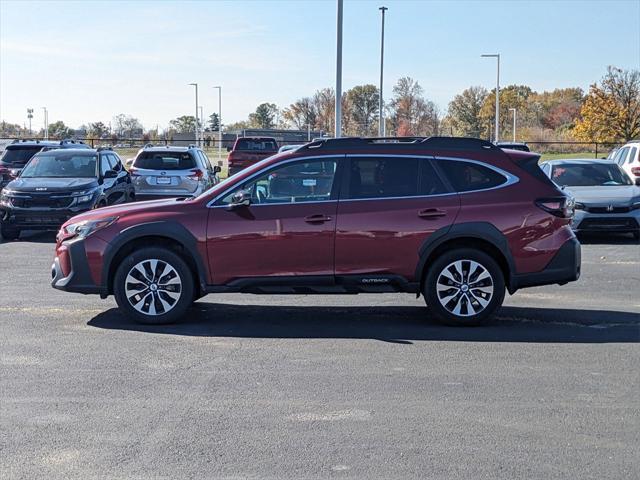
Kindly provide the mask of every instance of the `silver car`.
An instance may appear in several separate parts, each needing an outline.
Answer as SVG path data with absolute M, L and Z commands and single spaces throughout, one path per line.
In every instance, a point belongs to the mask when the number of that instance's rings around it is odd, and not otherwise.
M 149 146 L 139 151 L 130 168 L 130 173 L 135 189 L 135 195 L 138 200 L 144 200 L 167 197 L 196 197 L 220 181 L 218 175 L 220 166 L 212 166 L 206 154 L 199 148 L 192 146 L 187 147 L 171 146 Z
M 574 198 L 575 204 L 575 212 L 571 227 L 576 233 L 591 232 L 622 233 L 632 233 L 636 239 L 640 239 L 640 181 L 635 182 L 615 163 L 605 160 L 581 160 L 568 159 L 547 161 L 542 166 L 543 172 L 555 183 Z

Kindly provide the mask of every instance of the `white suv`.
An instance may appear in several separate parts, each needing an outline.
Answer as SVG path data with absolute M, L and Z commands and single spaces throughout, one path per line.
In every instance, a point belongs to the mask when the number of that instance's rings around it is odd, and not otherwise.
M 616 152 L 612 160 L 618 164 L 629 176 L 632 180 L 637 181 L 640 177 L 640 140 L 634 140 L 627 143 Z

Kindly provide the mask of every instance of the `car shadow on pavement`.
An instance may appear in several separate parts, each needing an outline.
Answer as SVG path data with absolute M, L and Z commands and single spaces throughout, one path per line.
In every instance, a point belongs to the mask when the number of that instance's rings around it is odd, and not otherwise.
M 586 245 L 635 245 L 640 244 L 640 241 L 635 239 L 632 235 L 624 234 L 590 233 L 592 234 L 580 234 L 578 238 L 581 244 Z
M 26 231 L 21 233 L 20 238 L 16 240 L 6 240 L 0 236 L 0 244 L 5 243 L 15 242 L 34 243 L 56 243 L 56 233 L 51 231 L 41 232 L 43 231 Z
M 127 330 L 169 335 L 252 338 L 280 338 L 373 339 L 387 342 L 411 344 L 415 341 L 519 342 L 560 343 L 579 343 L 640 342 L 640 314 L 630 312 L 512 307 L 503 307 L 494 320 L 485 326 L 473 328 L 450 327 L 438 324 L 424 307 L 379 306 L 373 307 L 338 307 L 251 305 L 197 302 L 180 323 L 161 326 L 139 325 L 128 319 L 116 309 L 111 309 L 96 316 L 88 322 L 89 326 L 106 329 Z

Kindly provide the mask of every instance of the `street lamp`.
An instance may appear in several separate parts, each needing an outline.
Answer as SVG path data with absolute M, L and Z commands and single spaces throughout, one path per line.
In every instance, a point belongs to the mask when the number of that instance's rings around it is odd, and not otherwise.
M 34 109 L 32 108 L 27 108 L 27 115 L 29 123 L 29 135 L 32 136 L 32 121 Z
M 217 89 L 218 89 L 219 99 L 218 97 L 219 102 L 218 123 L 218 160 L 220 160 L 222 155 L 221 151 L 222 143 L 222 130 L 221 107 L 221 95 L 222 87 L 220 86 L 215 86 L 212 88 Z
M 204 146 L 204 127 L 205 129 L 204 123 L 204 119 L 203 106 L 199 106 L 199 116 L 200 120 L 196 122 L 199 130 L 199 134 L 201 141 L 202 145 L 199 146 Z
M 496 95 L 496 102 L 495 125 L 495 140 L 496 144 L 499 140 L 499 100 L 500 78 L 500 54 L 482 54 L 481 57 L 490 58 L 497 58 L 497 72 Z
M 509 108 L 509 112 L 510 110 L 513 114 L 513 141 L 515 144 L 516 140 L 516 108 Z
M 195 141 L 197 146 L 199 144 L 198 131 L 198 118 L 199 114 L 198 97 L 198 84 L 196 83 L 190 83 L 188 84 L 195 87 Z
M 44 140 L 48 140 L 48 112 L 47 107 L 42 107 L 42 108 L 44 112 Z
M 343 13 L 343 0 L 337 0 L 337 32 L 336 69 L 335 107 L 335 130 L 334 137 L 337 138 L 341 137 L 342 126 L 341 117 L 342 78 L 342 47 Z
M 385 13 L 388 8 L 383 6 L 378 8 L 381 12 L 381 43 L 380 66 L 380 76 L 379 99 L 379 136 L 384 137 L 386 133 L 385 130 L 383 107 L 383 75 L 384 53 L 384 41 L 385 19 Z

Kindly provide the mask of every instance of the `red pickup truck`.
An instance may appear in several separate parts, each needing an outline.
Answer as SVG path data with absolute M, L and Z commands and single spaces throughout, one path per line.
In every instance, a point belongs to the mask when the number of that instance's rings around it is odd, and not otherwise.
M 230 176 L 278 152 L 278 145 L 275 139 L 271 137 L 238 137 L 233 146 L 226 149 L 229 153 L 228 158 L 229 177 Z

